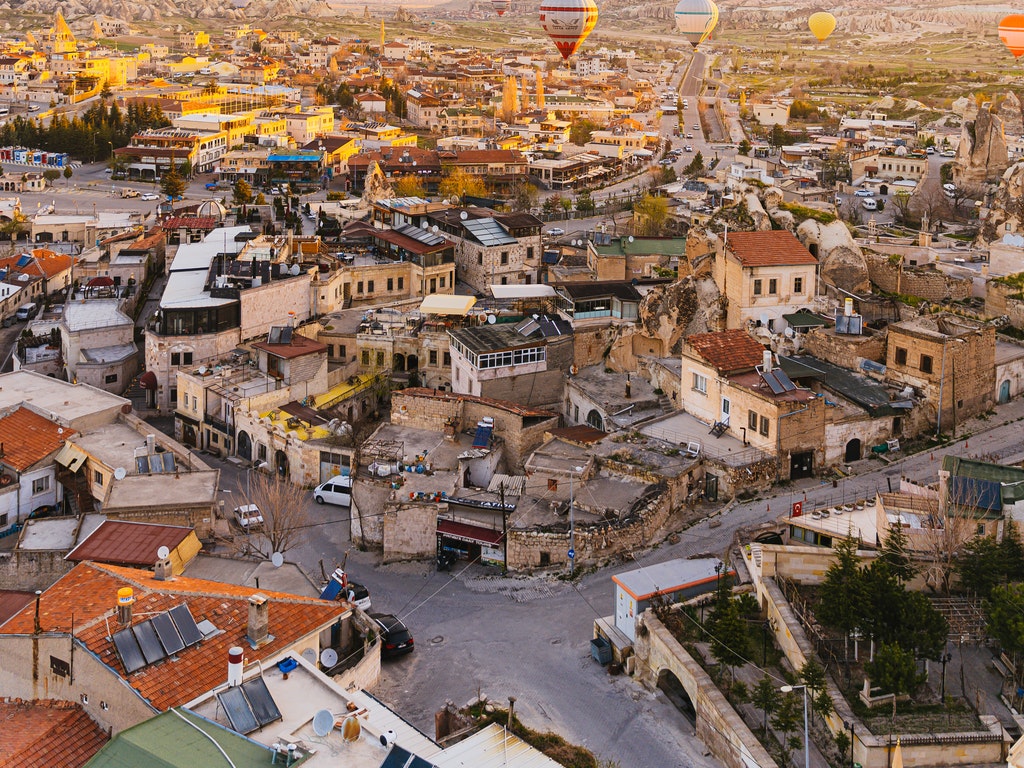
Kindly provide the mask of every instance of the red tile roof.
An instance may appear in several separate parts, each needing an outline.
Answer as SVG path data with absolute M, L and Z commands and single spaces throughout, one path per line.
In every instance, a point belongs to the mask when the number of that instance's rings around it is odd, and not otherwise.
M 151 571 L 82 562 L 43 593 L 40 600 L 40 624 L 43 632 L 69 632 L 74 612 L 75 638 L 159 711 L 187 703 L 225 681 L 229 647 L 242 646 L 249 661 L 267 659 L 334 622 L 349 610 L 346 604 L 179 576 L 165 581 L 154 580 Z M 207 619 L 222 632 L 176 654 L 175 659 L 158 662 L 126 675 L 109 635 L 117 625 L 115 605 L 117 590 L 128 585 L 134 589 L 135 604 L 133 610 L 138 620 L 186 603 L 196 622 Z M 269 599 L 269 630 L 274 640 L 254 650 L 246 639 L 248 620 L 248 597 L 261 593 Z M 0 627 L 0 635 L 33 633 L 34 602 Z
M 727 247 L 744 267 L 771 266 L 785 266 L 811 264 L 817 264 L 817 260 L 788 229 L 751 232 L 730 232 L 727 236 Z
M 152 567 L 157 559 L 157 552 L 161 545 L 173 550 L 194 530 L 188 527 L 115 520 L 105 520 L 65 557 L 68 561 L 79 562 L 89 560 L 115 564 Z
M 39 462 L 61 447 L 69 437 L 77 433 L 73 429 L 61 426 L 23 407 L 19 408 L 0 418 L 0 444 L 3 450 L 0 461 L 16 470 L 23 471 Z
M 69 702 L 50 700 L 27 702 L 19 700 L 0 701 L 0 720 L 5 725 L 0 730 L 0 766 L 17 766 L 21 768 L 50 768 L 57 765 L 63 768 L 78 768 L 86 764 L 110 738 L 84 711 L 79 705 Z
M 33 276 L 51 278 L 71 268 L 73 257 L 67 254 L 57 253 L 51 250 L 38 248 L 31 251 L 32 260 L 22 267 L 18 267 L 18 261 L 26 254 L 20 254 L 0 259 L 0 269 L 4 269 L 18 273 L 22 273 Z M 11 282 L 10 277 L 7 282 Z
M 764 347 L 740 328 L 722 331 L 692 335 L 685 340 L 692 350 L 720 372 L 731 373 L 749 370 L 762 363 Z

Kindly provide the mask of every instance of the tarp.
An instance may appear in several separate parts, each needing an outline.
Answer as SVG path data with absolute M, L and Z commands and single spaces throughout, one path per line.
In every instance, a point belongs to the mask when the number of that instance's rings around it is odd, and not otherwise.
M 470 296 L 443 294 L 433 294 L 424 298 L 419 308 L 421 312 L 442 315 L 457 315 L 464 316 L 476 304 L 476 297 Z
M 553 287 L 549 285 L 539 284 L 532 284 L 530 285 L 491 285 L 490 289 L 493 297 L 497 299 L 508 299 L 554 297 L 556 295 Z

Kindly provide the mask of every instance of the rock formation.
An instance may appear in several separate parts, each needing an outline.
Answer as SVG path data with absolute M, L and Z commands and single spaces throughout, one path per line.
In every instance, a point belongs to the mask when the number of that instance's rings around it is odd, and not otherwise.
M 981 108 L 975 121 L 967 122 L 963 125 L 961 138 L 953 168 L 954 183 L 961 187 L 975 188 L 988 182 L 995 182 L 1009 166 L 1009 160 L 1002 119 L 990 108 Z
M 819 262 L 819 274 L 822 281 L 847 292 L 864 295 L 871 291 L 866 260 L 860 248 L 853 239 L 849 229 L 842 221 L 835 221 L 829 224 L 823 224 L 809 218 L 798 226 L 795 235 L 809 250 L 816 251 Z
M 1007 232 L 1006 223 L 1010 224 L 1010 231 L 1017 234 L 1024 232 L 1024 161 L 1015 164 L 1007 169 L 1000 180 L 998 188 L 995 193 L 983 226 L 979 232 L 976 244 L 983 247 L 1000 238 Z

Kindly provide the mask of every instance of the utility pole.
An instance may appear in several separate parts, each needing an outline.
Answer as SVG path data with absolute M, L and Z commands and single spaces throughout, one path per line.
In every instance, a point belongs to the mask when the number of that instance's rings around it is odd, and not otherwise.
M 505 507 L 505 494 L 504 483 L 502 482 L 499 487 L 500 500 L 502 516 L 502 544 L 503 550 L 502 573 L 507 574 L 508 567 L 507 564 L 508 557 L 507 536 L 507 511 Z

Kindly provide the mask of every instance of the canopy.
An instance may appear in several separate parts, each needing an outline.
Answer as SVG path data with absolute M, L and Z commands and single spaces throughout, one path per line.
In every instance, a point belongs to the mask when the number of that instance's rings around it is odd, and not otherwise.
M 424 298 L 419 308 L 421 312 L 442 315 L 457 315 L 464 316 L 476 304 L 476 297 L 470 296 L 443 294 L 433 294 Z
M 156 374 L 151 371 L 147 371 L 140 376 L 139 381 L 140 384 L 143 389 L 157 390 L 158 386 L 158 380 Z
M 493 297 L 497 299 L 507 299 L 530 298 L 555 297 L 555 291 L 553 287 L 549 285 L 539 284 L 532 284 L 528 285 L 491 285 L 490 288 Z
M 72 472 L 77 472 L 80 467 L 84 464 L 88 457 L 86 452 L 71 443 L 65 443 L 55 458 L 57 463 L 68 468 Z

